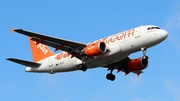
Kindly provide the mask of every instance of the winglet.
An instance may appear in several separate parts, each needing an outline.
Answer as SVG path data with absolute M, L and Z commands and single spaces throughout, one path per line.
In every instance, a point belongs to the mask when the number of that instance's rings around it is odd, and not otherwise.
M 14 28 L 10 28 L 11 32 L 13 33 L 15 29 Z

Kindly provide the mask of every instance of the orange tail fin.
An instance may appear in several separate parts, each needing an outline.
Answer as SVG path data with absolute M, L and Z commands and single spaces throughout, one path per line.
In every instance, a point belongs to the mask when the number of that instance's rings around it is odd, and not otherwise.
M 37 62 L 43 59 L 53 55 L 54 53 L 48 48 L 49 47 L 45 45 L 40 43 L 38 44 L 36 44 L 36 42 L 32 40 L 31 41 L 31 37 L 29 37 L 30 45 L 31 49 L 34 62 Z

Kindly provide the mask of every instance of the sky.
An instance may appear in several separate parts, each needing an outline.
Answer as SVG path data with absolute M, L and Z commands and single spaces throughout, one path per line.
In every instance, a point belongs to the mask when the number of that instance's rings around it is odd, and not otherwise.
M 180 28 L 180 0 L 153 0 L 149 1 L 141 0 L 76 0 L 46 0 L 42 1 L 38 0 L 0 0 L 0 9 L 1 53 L 0 59 L 1 63 L 0 81 L 0 100 L 3 101 L 121 101 L 180 101 L 180 76 L 179 72 L 180 68 L 180 59 L 179 61 L 180 53 L 180 34 L 179 36 Z M 147 54 L 149 57 L 149 67 L 143 71 L 145 72 L 138 77 L 132 73 L 126 76 L 125 77 L 123 72 L 115 73 L 117 79 L 113 82 L 106 80 L 107 69 L 101 68 L 87 70 L 86 72 L 78 71 L 72 72 L 51 74 L 35 73 L 30 73 L 24 72 L 25 68 L 24 66 L 7 61 L 6 58 L 12 57 L 32 61 L 32 57 L 29 44 L 27 37 L 19 34 L 10 32 L 10 28 L 20 28 L 52 36 L 80 42 L 87 43 L 125 30 L 143 25 L 156 25 L 165 30 L 168 31 L 169 35 L 167 39 L 161 43 L 147 50 Z M 128 56 L 131 58 L 137 58 L 142 56 L 141 51 Z

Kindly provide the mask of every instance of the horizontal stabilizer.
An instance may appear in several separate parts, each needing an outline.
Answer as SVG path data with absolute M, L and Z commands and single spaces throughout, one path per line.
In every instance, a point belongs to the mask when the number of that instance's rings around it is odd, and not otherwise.
M 33 67 L 31 68 L 35 67 L 33 68 L 38 68 L 41 64 L 33 62 L 23 60 L 12 58 L 8 58 L 7 60 L 20 64 L 28 67 Z

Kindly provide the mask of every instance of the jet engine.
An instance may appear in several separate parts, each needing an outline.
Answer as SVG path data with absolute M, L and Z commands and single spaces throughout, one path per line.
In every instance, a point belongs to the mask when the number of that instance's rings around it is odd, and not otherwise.
M 145 57 L 141 57 L 136 59 L 133 59 L 129 62 L 127 68 L 128 66 L 128 71 L 132 71 L 130 72 L 135 71 L 139 71 L 144 69 L 147 68 L 148 64 L 148 58 L 146 55 Z
M 83 54 L 85 54 L 87 56 L 96 56 L 106 52 L 107 48 L 106 50 L 106 44 L 103 42 L 95 42 L 97 43 L 93 43 L 88 45 L 84 48 Z

